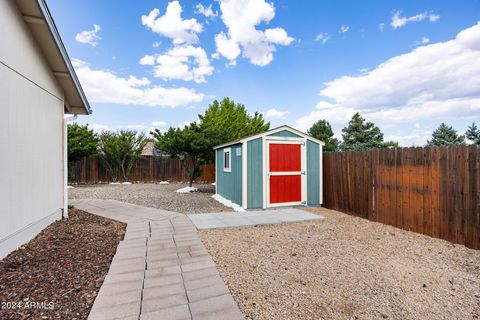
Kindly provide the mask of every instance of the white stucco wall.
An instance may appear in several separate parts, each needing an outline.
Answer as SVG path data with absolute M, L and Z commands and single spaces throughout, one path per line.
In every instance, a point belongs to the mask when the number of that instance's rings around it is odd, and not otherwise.
M 42 229 L 56 219 L 61 218 L 61 209 L 63 205 L 63 96 L 54 77 L 35 44 L 24 21 L 11 1 L 0 1 L 0 65 L 0 258 L 32 238 Z

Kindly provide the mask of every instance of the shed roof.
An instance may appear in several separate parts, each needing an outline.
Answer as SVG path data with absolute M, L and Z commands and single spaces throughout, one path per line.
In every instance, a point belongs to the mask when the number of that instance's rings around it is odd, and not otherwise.
M 219 145 L 215 146 L 214 149 L 218 149 L 221 148 L 240 143 L 242 143 L 259 138 L 265 136 L 281 131 L 286 130 L 294 133 L 305 138 L 320 144 L 323 146 L 325 143 L 303 132 L 293 128 L 287 125 L 284 125 L 277 127 L 261 133 L 249 136 L 233 141 Z
M 65 113 L 78 114 L 90 114 L 92 111 L 75 72 L 62 41 L 48 8 L 44 0 L 15 0 L 16 5 L 28 26 L 32 35 L 44 56 L 53 73 L 64 92 L 65 106 L 64 104 Z

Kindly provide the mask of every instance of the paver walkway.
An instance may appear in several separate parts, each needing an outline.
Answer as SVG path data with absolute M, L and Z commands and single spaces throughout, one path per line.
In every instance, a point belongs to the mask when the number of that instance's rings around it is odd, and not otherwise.
M 276 208 L 278 209 L 259 210 L 242 212 L 228 213 L 195 214 L 189 214 L 188 216 L 198 229 L 204 229 L 251 226 L 255 225 L 276 224 L 294 222 L 300 222 L 314 220 L 320 220 L 325 219 L 324 217 L 314 214 L 309 213 L 303 210 L 295 208 Z
M 127 223 L 125 238 L 120 242 L 107 275 L 91 310 L 88 320 L 150 320 L 189 319 L 193 320 L 208 319 L 245 319 L 219 274 L 213 261 L 197 235 L 195 225 L 183 214 L 129 204 L 112 200 L 75 200 L 71 202 L 75 207 L 85 211 Z

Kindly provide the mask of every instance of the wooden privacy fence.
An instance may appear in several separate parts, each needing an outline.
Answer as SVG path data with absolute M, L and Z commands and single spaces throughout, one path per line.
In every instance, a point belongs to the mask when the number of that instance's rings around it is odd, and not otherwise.
M 141 156 L 135 163 L 132 169 L 130 177 L 130 181 L 135 182 L 149 182 L 172 181 L 187 181 L 186 174 L 186 170 L 179 159 L 161 156 Z M 111 182 L 111 178 L 101 160 L 95 157 L 88 157 L 78 162 L 73 169 L 73 174 L 70 180 L 73 183 L 86 184 Z M 201 167 L 202 175 L 195 180 L 198 182 L 215 182 L 215 171 L 214 164 L 208 164 Z M 119 180 L 124 177 L 119 172 Z
M 450 147 L 378 149 L 361 152 L 344 152 L 324 153 L 324 205 L 329 208 L 412 231 L 443 239 L 475 249 L 480 249 L 480 148 L 476 146 L 454 146 Z

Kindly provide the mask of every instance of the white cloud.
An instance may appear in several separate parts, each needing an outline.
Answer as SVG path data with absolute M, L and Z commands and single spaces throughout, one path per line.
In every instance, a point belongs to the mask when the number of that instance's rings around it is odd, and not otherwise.
M 75 39 L 78 42 L 88 44 L 95 47 L 98 43 L 98 41 L 102 38 L 97 35 L 97 34 L 101 29 L 100 25 L 95 24 L 93 25 L 94 29 L 92 30 L 86 30 L 76 34 Z
M 149 28 L 154 32 L 166 37 L 172 39 L 174 44 L 191 43 L 198 43 L 198 33 L 202 32 L 203 28 L 201 24 L 195 19 L 181 19 L 182 8 L 178 1 L 170 1 L 164 15 L 159 17 L 160 13 L 159 9 L 154 9 L 147 15 L 141 15 L 142 24 Z
M 285 117 L 288 113 L 288 111 L 281 111 L 274 109 L 276 108 L 271 108 L 265 112 L 265 117 L 268 119 L 279 119 Z
M 155 41 L 152 45 L 152 47 L 156 48 L 160 47 L 161 43 L 161 41 Z
M 268 23 L 275 17 L 275 9 L 272 3 L 268 3 L 263 0 L 219 0 L 222 20 L 227 28 L 227 32 L 221 32 L 215 36 L 215 41 L 218 53 L 229 60 L 231 65 L 235 64 L 236 60 L 240 54 L 247 59 L 253 64 L 259 66 L 267 66 L 273 59 L 273 54 L 276 50 L 276 45 L 290 45 L 294 39 L 288 35 L 284 29 L 279 27 L 267 29 L 263 31 L 255 28 L 262 23 Z
M 202 101 L 205 97 L 203 94 L 197 93 L 192 89 L 182 87 L 170 88 L 166 88 L 156 85 L 152 85 L 150 81 L 146 78 L 138 78 L 134 76 L 124 77 L 119 76 L 110 71 L 92 69 L 86 62 L 76 59 L 72 59 L 72 63 L 89 100 L 92 102 L 103 103 L 112 103 L 128 105 L 154 106 L 165 107 L 176 107 L 183 106 Z
M 340 28 L 339 33 L 345 33 L 349 31 L 350 27 L 347 25 L 342 25 Z
M 234 62 L 239 55 L 241 54 L 241 50 L 239 44 L 227 36 L 225 33 L 221 32 L 215 36 L 215 42 L 217 50 L 217 53 L 223 56 L 229 60 Z
M 417 46 L 418 45 L 422 45 L 427 44 L 430 42 L 430 39 L 426 37 L 422 37 L 420 40 L 416 41 Z
M 327 33 L 320 33 L 316 36 L 315 41 L 319 41 L 323 44 L 324 44 L 332 37 Z
M 156 57 L 153 55 L 146 55 L 140 59 L 139 64 L 144 65 L 154 65 L 155 63 Z
M 104 131 L 110 131 L 129 130 L 133 130 L 139 132 L 143 132 L 149 135 L 150 131 L 154 131 L 155 129 L 154 127 L 150 127 L 143 124 L 127 124 L 111 126 L 104 124 L 88 124 L 89 128 L 93 129 L 96 133 L 100 133 Z M 160 131 L 164 131 L 163 129 Z
M 88 124 L 89 128 L 94 130 L 95 132 L 99 133 L 103 131 L 109 131 L 113 130 L 107 125 L 103 124 Z
M 218 16 L 218 11 L 217 11 L 212 10 L 212 4 L 210 4 L 207 6 L 205 6 L 200 3 L 195 6 L 196 10 L 195 13 L 204 15 L 204 16 L 208 18 L 212 18 L 212 19 Z
M 428 17 L 430 22 L 435 22 L 440 19 L 440 15 L 436 14 L 429 14 Z
M 395 29 L 402 27 L 409 23 L 414 22 L 419 22 L 424 20 L 427 19 L 431 22 L 435 22 L 440 19 L 440 15 L 432 13 L 419 13 L 413 16 L 407 17 L 401 16 L 402 12 L 400 11 L 396 11 L 392 16 L 390 25 Z
M 326 83 L 320 94 L 322 99 L 317 105 L 316 110 L 305 116 L 297 119 L 296 124 L 299 128 L 305 130 L 318 119 L 326 119 L 339 128 L 345 126 L 353 114 L 358 111 L 368 119 L 384 127 L 394 127 L 404 124 L 422 123 L 422 121 L 441 121 L 458 118 L 473 119 L 480 117 L 480 22 L 474 26 L 460 32 L 454 40 L 421 46 L 408 53 L 391 58 L 365 74 L 354 76 L 343 76 Z
M 197 83 L 202 83 L 206 82 L 205 77 L 211 75 L 215 68 L 212 66 L 204 49 L 200 47 L 195 47 L 191 45 L 184 45 L 182 46 L 175 46 L 163 54 L 157 55 L 145 55 L 140 61 L 140 65 L 153 65 L 154 76 L 165 80 L 174 79 L 188 81 L 193 81 Z
M 266 29 L 264 34 L 267 40 L 268 41 L 275 44 L 284 45 L 286 46 L 290 44 L 294 40 L 293 38 L 288 36 L 287 32 L 284 29 L 280 28 L 272 28 L 270 29 Z
M 431 138 L 432 132 L 427 130 L 413 130 L 406 134 L 394 135 L 396 134 L 389 135 L 385 135 L 384 138 L 385 141 L 397 141 L 400 146 L 421 146 L 425 145 L 426 141 Z
M 152 124 L 151 125 L 155 127 L 162 128 L 163 128 L 167 127 L 167 123 L 164 121 L 154 121 L 150 123 Z

